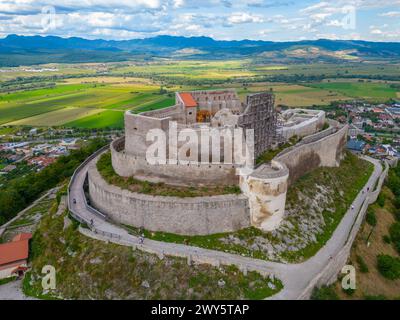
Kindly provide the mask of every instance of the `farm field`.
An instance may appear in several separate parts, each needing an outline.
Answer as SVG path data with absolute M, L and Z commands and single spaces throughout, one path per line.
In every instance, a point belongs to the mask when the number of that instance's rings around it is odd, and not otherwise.
M 55 126 L 60 126 L 67 122 L 71 121 L 85 117 L 92 116 L 100 113 L 105 111 L 101 109 L 89 108 L 82 108 L 68 107 L 58 110 L 49 112 L 8 123 L 8 125 L 21 125 L 42 126 L 46 126 L 50 123 Z
M 241 89 L 238 90 L 239 95 L 243 101 L 246 95 L 252 92 L 268 91 L 271 90 L 275 95 L 275 101 L 276 105 L 284 105 L 292 107 L 308 107 L 316 105 L 328 105 L 330 102 L 335 101 L 348 100 L 349 97 L 338 92 L 331 92 L 328 90 L 318 88 L 314 88 L 301 85 L 279 84 L 278 85 L 269 83 L 261 86 L 257 85 L 249 87 L 245 90 Z
M 122 127 L 123 111 L 139 108 L 143 111 L 172 105 L 174 100 L 171 96 L 159 94 L 160 86 L 143 84 L 132 84 L 116 82 L 104 84 L 92 83 L 60 84 L 50 89 L 41 89 L 0 95 L 0 124 L 7 125 L 56 126 L 60 126 L 66 124 L 81 127 L 86 125 L 90 128 L 111 126 Z M 103 112 L 111 109 L 116 112 Z
M 361 82 L 357 79 L 340 78 L 340 75 L 352 74 L 381 75 L 400 75 L 400 66 L 395 64 L 344 64 L 340 65 L 328 64 L 270 64 L 249 59 L 240 60 L 212 61 L 192 60 L 185 61 L 173 60 L 159 60 L 147 62 L 129 62 L 97 64 L 41 65 L 30 68 L 37 70 L 41 68 L 53 68 L 58 71 L 31 72 L 25 67 L 2 69 L 0 73 L 0 88 L 3 82 L 18 77 L 34 83 L 53 84 L 52 88 L 15 91 L 8 93 L 0 93 L 0 125 L 55 126 L 66 126 L 94 128 L 113 127 L 120 128 L 123 123 L 123 115 L 125 111 L 142 112 L 167 107 L 174 104 L 174 91 L 228 88 L 236 88 L 243 102 L 248 93 L 273 90 L 277 105 L 285 105 L 291 107 L 308 107 L 328 105 L 333 101 L 340 101 L 354 99 L 366 99 L 375 102 L 381 102 L 400 97 L 400 90 L 388 83 L 376 80 Z M 333 76 L 332 80 L 312 83 L 300 82 L 261 82 L 258 77 L 271 76 L 293 76 L 297 77 L 325 75 Z M 48 78 L 49 74 L 59 76 L 53 81 Z M 14 86 L 18 87 L 18 80 Z
M 391 98 L 396 98 L 398 94 L 399 89 L 393 88 L 388 84 L 381 83 L 357 82 L 333 82 L 329 83 L 325 83 L 311 84 L 312 88 L 317 88 L 327 90 L 331 92 L 337 92 L 352 98 L 359 98 L 361 97 L 367 100 L 375 101 L 388 100 Z
M 108 110 L 104 110 L 99 113 L 95 114 L 79 119 L 69 122 L 63 124 L 67 127 L 86 128 L 104 128 L 109 127 L 121 129 L 123 128 L 124 120 L 124 112 L 122 111 Z
M 132 64 L 124 66 L 119 65 L 111 68 L 111 73 L 116 74 L 127 74 L 131 73 L 140 74 L 141 76 L 150 77 L 153 75 L 169 78 L 185 78 L 189 79 L 206 80 L 225 79 L 241 77 L 250 77 L 258 75 L 255 72 L 248 70 L 247 64 L 251 61 L 250 60 L 244 59 L 242 60 L 210 61 L 195 60 L 185 61 L 164 61 L 136 64 Z

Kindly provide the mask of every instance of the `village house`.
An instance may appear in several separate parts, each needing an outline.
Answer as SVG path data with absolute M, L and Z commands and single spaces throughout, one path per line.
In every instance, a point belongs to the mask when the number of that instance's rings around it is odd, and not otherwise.
M 29 252 L 29 241 L 33 236 L 29 233 L 22 233 L 17 235 L 13 238 L 11 242 L 0 244 L 0 279 L 3 279 L 15 276 L 22 276 L 27 269 L 27 263 Z

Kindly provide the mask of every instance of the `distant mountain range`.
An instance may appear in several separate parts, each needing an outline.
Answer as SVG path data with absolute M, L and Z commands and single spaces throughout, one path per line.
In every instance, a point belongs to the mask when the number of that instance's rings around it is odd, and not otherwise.
M 272 61 L 286 62 L 295 61 L 326 61 L 349 60 L 382 59 L 400 59 L 400 42 L 375 42 L 352 40 L 328 40 L 324 39 L 286 42 L 258 41 L 249 40 L 233 41 L 225 41 L 217 40 L 207 37 L 191 37 L 159 36 L 151 38 L 126 40 L 89 40 L 77 37 L 65 38 L 50 36 L 27 36 L 10 35 L 0 40 L 0 66 L 13 66 L 55 62 L 61 63 L 122 61 L 132 59 L 150 59 L 156 57 L 195 59 L 220 59 L 250 57 Z

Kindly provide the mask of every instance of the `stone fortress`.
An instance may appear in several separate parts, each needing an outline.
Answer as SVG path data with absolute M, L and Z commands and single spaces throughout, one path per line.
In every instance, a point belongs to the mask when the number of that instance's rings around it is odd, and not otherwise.
M 326 119 L 323 111 L 303 109 L 290 109 L 278 114 L 274 106 L 274 95 L 269 92 L 248 95 L 243 104 L 233 89 L 181 92 L 176 93 L 176 105 L 167 108 L 135 114 L 127 111 L 125 115 L 125 137 L 113 141 L 110 148 L 113 168 L 118 175 L 148 181 L 195 188 L 219 185 L 239 186 L 242 193 L 199 197 L 184 197 L 156 196 L 132 192 L 107 183 L 98 172 L 94 161 L 89 168 L 88 175 L 89 198 L 92 205 L 113 221 L 152 231 L 160 231 L 185 235 L 201 235 L 234 231 L 251 226 L 267 231 L 276 229 L 284 217 L 285 211 L 286 193 L 289 186 L 304 174 L 320 166 L 338 166 L 342 158 L 347 138 L 347 127 Z M 169 137 L 173 134 L 189 128 L 197 134 L 200 147 L 195 157 L 191 157 L 191 151 L 187 149 L 184 155 L 188 161 L 169 160 L 161 164 L 150 164 L 146 158 L 146 152 L 152 143 L 146 137 L 150 129 L 159 129 Z M 254 144 L 250 166 L 227 161 L 227 157 L 232 156 L 224 152 L 224 140 L 221 136 L 221 147 L 215 159 L 208 141 L 201 140 L 201 132 L 207 128 L 221 133 L 228 128 L 254 129 Z M 268 163 L 257 164 L 255 160 L 269 150 L 277 148 L 295 136 L 300 140 L 297 144 L 283 150 Z M 167 145 L 167 154 L 185 147 L 185 141 L 171 139 Z M 243 172 L 243 167 L 251 168 Z

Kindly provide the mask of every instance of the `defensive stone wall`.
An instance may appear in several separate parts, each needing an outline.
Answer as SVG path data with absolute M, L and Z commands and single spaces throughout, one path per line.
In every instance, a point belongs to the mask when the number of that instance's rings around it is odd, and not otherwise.
M 348 126 L 346 125 L 340 128 L 331 127 L 314 135 L 304 138 L 301 142 L 294 146 L 285 150 L 276 156 L 274 160 L 285 164 L 289 170 L 289 184 L 291 184 L 303 175 L 319 167 L 334 167 L 339 166 L 346 145 Z
M 140 227 L 153 231 L 160 231 L 186 235 L 202 235 L 233 231 L 250 226 L 250 215 L 247 197 L 243 195 L 225 195 L 205 197 L 182 198 L 174 197 L 154 196 L 136 193 L 108 184 L 96 169 L 95 161 L 90 165 L 88 173 L 89 195 L 91 203 L 95 208 L 104 213 L 113 220 L 119 223 Z
M 285 112 L 284 115 L 289 113 L 302 120 L 302 121 L 298 123 L 294 123 L 291 125 L 287 125 L 281 128 L 281 133 L 284 139 L 287 140 L 294 136 L 300 137 L 300 138 L 311 135 L 317 132 L 322 129 L 325 123 L 325 112 L 317 110 L 304 110 L 304 114 L 299 113 L 304 109 L 290 109 Z
M 123 150 L 125 142 L 123 138 L 114 141 L 111 145 L 112 165 L 116 173 L 121 176 L 126 177 L 135 176 L 135 178 L 155 182 L 162 182 L 174 185 L 184 185 L 188 186 L 199 185 L 237 185 L 239 181 L 239 177 L 236 173 L 236 167 L 231 164 L 204 164 L 200 163 L 153 165 L 149 164 L 144 157 L 132 155 L 127 153 Z
M 337 122 L 332 122 L 330 128 L 305 138 L 299 143 L 292 147 L 285 150 L 276 156 L 271 162 L 271 164 L 264 164 L 260 166 L 251 174 L 240 178 L 240 188 L 249 199 L 252 225 L 266 231 L 270 231 L 278 227 L 284 216 L 287 189 L 289 185 L 305 174 L 319 167 L 332 167 L 339 166 L 342 158 L 347 138 L 347 126 L 340 127 Z

